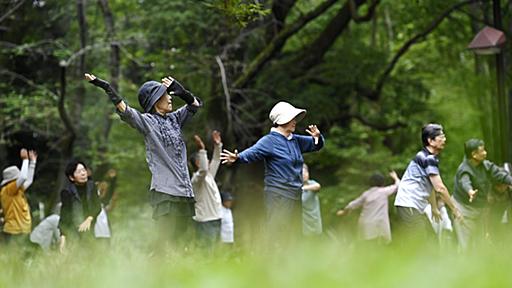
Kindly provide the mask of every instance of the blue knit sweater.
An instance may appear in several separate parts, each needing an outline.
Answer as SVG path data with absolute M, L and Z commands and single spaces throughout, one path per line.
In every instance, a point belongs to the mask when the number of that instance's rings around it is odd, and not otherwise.
M 304 161 L 302 153 L 317 151 L 323 147 L 324 141 L 323 136 L 320 136 L 318 143 L 316 145 L 313 137 L 293 134 L 288 138 L 278 132 L 272 131 L 263 137 L 254 145 L 239 153 L 238 163 L 249 163 L 264 160 L 265 166 L 265 192 L 270 193 L 276 193 L 285 197 L 297 200 L 301 198 L 301 188 L 303 184 L 302 169 Z

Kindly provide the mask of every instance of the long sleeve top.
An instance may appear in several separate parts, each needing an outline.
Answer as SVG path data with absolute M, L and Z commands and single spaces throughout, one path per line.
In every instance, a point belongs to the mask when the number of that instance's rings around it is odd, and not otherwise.
M 60 226 L 63 234 L 67 234 L 71 232 L 76 233 L 79 225 L 88 217 L 90 216 L 94 218 L 93 225 L 97 217 L 101 210 L 101 206 L 96 187 L 90 179 L 84 186 L 78 186 L 71 182 L 68 182 L 67 186 L 61 191 L 61 200 L 62 204 L 60 216 Z
M 368 240 L 378 237 L 383 237 L 387 242 L 391 241 L 391 234 L 388 210 L 388 197 L 397 191 L 398 185 L 394 184 L 386 187 L 373 187 L 366 191 L 359 197 L 349 203 L 345 209 L 352 210 L 362 207 L 362 210 L 359 219 L 359 230 L 363 239 Z
M 507 171 L 491 162 L 492 161 L 485 160 L 477 166 L 472 165 L 465 159 L 459 166 L 455 177 L 454 190 L 453 196 L 458 202 L 475 207 L 482 207 L 486 205 L 487 201 L 487 195 L 491 192 L 493 184 L 498 183 L 512 185 L 512 176 Z M 472 203 L 469 202 L 469 196 L 468 192 L 471 190 L 478 190 Z
M 302 169 L 304 161 L 302 154 L 320 150 L 324 144 L 324 139 L 321 134 L 317 144 L 312 136 L 307 136 L 292 134 L 287 138 L 283 135 L 275 131 L 272 131 L 263 137 L 254 145 L 239 153 L 238 163 L 249 163 L 264 160 L 265 166 L 264 183 L 265 181 L 265 192 L 270 193 L 275 193 L 291 199 L 297 200 L 301 197 L 303 181 L 302 176 Z
M 186 105 L 173 112 L 167 114 L 163 116 L 158 114 L 142 113 L 128 106 L 124 112 L 117 111 L 122 120 L 141 133 L 144 137 L 146 149 L 146 159 L 152 176 L 150 190 L 175 196 L 188 197 L 194 197 L 188 169 L 186 145 L 183 138 L 182 129 L 183 127 L 197 111 L 199 107 L 192 105 Z
M 199 222 L 211 221 L 212 220 L 217 220 L 221 218 L 221 199 L 219 190 L 216 183 L 215 179 L 220 163 L 220 152 L 222 149 L 222 144 L 218 145 L 215 145 L 211 162 L 208 164 L 207 151 L 203 149 L 198 152 L 199 168 L 192 176 L 192 183 L 195 196 L 195 215 L 193 219 Z

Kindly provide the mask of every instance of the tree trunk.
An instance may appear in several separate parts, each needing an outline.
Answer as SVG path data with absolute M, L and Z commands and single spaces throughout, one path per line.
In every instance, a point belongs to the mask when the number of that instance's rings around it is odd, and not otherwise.
M 110 77 L 109 81 L 115 91 L 119 91 L 120 65 L 120 49 L 119 44 L 116 40 L 116 36 L 114 18 L 111 9 L 110 9 L 108 0 L 99 0 L 98 2 L 102 11 L 107 32 L 107 37 L 111 47 L 110 54 Z M 101 161 L 97 167 L 97 173 L 101 176 L 105 173 L 110 165 L 107 155 L 108 151 L 108 140 L 112 125 L 112 120 L 111 116 L 112 112 L 112 108 L 109 106 L 104 116 L 104 128 L 101 137 L 101 142 L 99 146 L 99 153 Z

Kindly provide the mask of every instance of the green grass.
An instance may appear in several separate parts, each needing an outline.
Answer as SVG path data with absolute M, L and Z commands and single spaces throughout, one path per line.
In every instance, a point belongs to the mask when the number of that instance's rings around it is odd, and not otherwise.
M 434 245 L 429 246 L 416 243 L 394 244 L 388 247 L 364 246 L 356 241 L 347 240 L 333 231 L 335 238 L 314 239 L 293 245 L 289 243 L 277 249 L 270 249 L 262 244 L 258 245 L 243 243 L 231 250 L 219 250 L 211 254 L 201 250 L 178 251 L 160 246 L 157 251 L 152 248 L 156 230 L 147 210 L 137 216 L 113 224 L 114 237 L 110 246 L 74 242 L 70 244 L 65 255 L 54 252 L 33 254 L 29 256 L 11 247 L 0 247 L 0 287 L 512 287 L 512 277 L 508 271 L 512 254 L 509 248 L 482 244 L 479 250 L 464 254 L 457 253 L 455 246 L 448 246 L 441 249 Z M 265 243 L 257 240 L 250 243 Z

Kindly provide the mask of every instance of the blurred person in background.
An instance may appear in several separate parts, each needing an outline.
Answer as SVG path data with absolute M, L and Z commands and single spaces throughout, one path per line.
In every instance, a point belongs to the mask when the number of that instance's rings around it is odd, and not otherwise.
M 10 166 L 3 170 L 3 179 L 1 183 L 0 198 L 4 217 L 3 234 L 5 241 L 19 243 L 28 242 L 28 236 L 31 231 L 32 221 L 30 209 L 25 192 L 32 185 L 38 156 L 36 152 L 31 150 L 20 149 L 20 157 L 22 161 L 21 171 L 15 166 Z
M 381 173 L 375 173 L 370 177 L 369 182 L 371 187 L 360 195 L 360 196 L 349 203 L 344 209 L 337 211 L 337 216 L 343 216 L 348 215 L 351 211 L 362 208 L 358 222 L 359 235 L 362 240 L 377 242 L 377 244 L 389 244 L 392 240 L 388 208 L 388 198 L 397 191 L 400 180 L 396 172 L 392 171 L 388 174 L 394 181 L 393 185 L 386 186 L 386 181 L 384 177 Z

